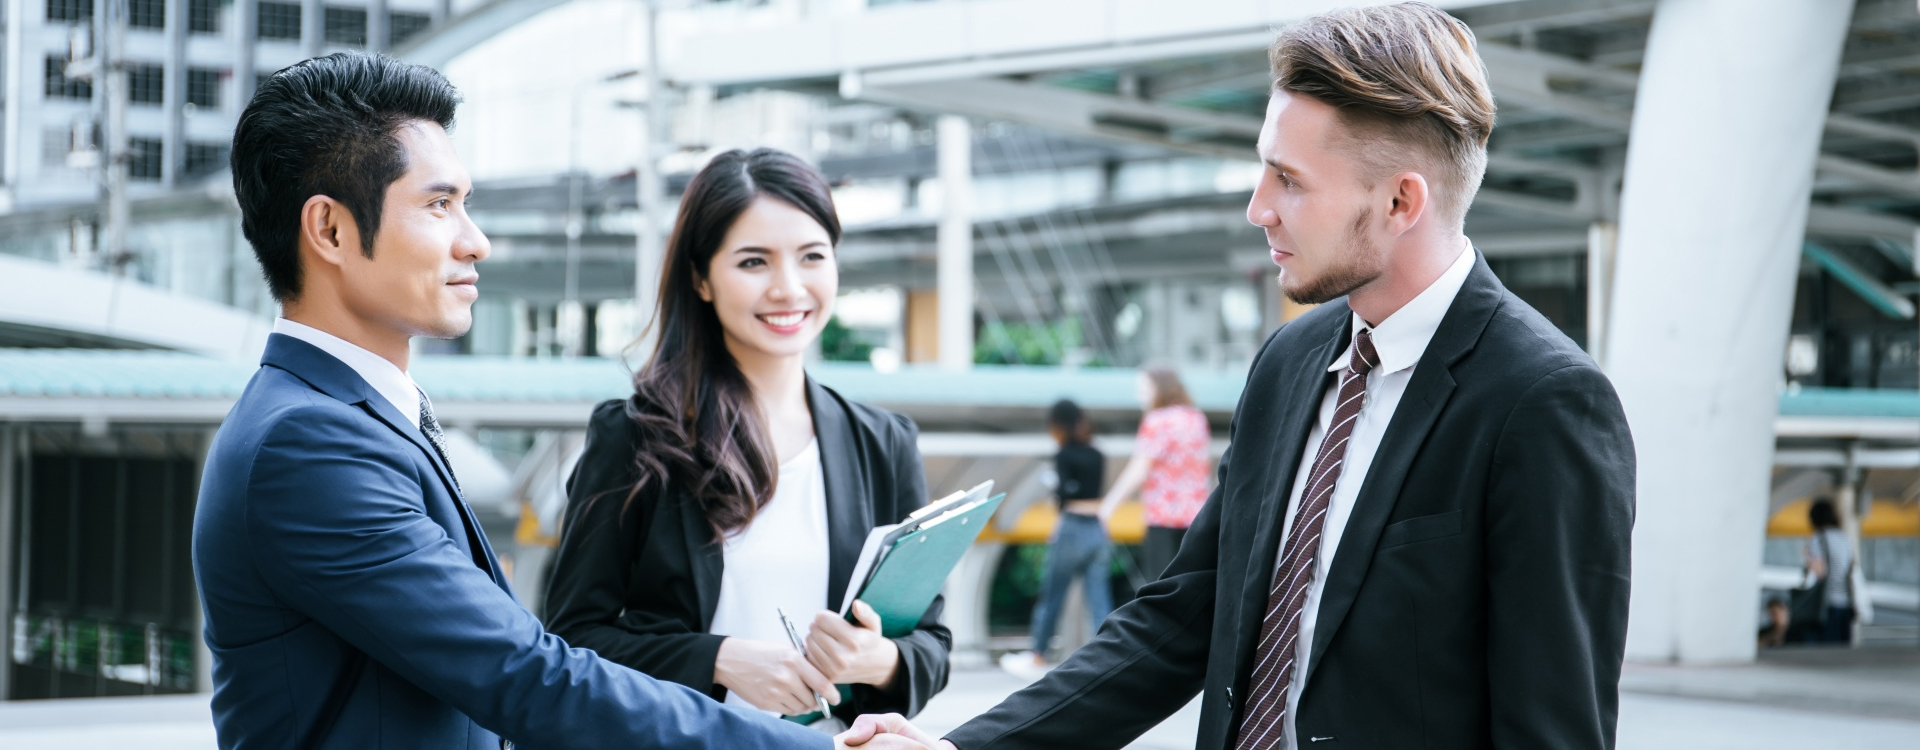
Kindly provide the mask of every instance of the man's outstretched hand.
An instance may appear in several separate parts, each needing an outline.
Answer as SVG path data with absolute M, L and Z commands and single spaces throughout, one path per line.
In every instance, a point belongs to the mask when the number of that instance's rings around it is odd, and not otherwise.
M 869 750 L 957 750 L 954 745 L 944 740 L 936 740 L 915 727 L 899 714 L 860 715 L 848 730 L 836 736 L 836 746 L 842 748 L 863 748 Z

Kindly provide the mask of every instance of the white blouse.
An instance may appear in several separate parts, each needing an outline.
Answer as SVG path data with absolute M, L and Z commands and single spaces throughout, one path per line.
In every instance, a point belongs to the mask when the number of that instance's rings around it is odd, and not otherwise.
M 791 643 L 778 615 L 784 610 L 802 639 L 806 638 L 814 615 L 827 607 L 830 558 L 825 490 L 817 439 L 791 459 L 779 466 L 775 493 L 745 529 L 728 537 L 723 545 L 723 574 L 710 633 L 786 645 Z M 724 702 L 745 708 L 752 705 L 730 692 Z

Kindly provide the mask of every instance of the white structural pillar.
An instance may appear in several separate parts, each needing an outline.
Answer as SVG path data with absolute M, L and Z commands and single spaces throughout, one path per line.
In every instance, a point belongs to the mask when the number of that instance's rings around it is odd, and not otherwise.
M 1782 365 L 1818 147 L 1853 5 L 1852 0 L 1663 0 L 1654 16 L 1639 85 L 1627 156 L 1605 363 L 1625 405 L 1638 453 L 1638 510 L 1633 542 L 1633 590 L 1627 652 L 1629 660 L 1716 663 L 1751 661 L 1755 655 L 1754 621 Z
M 29 37 L 28 23 L 33 23 L 32 33 L 36 35 L 40 32 L 39 15 L 30 16 L 28 3 L 16 1 L 7 3 L 4 10 L 4 28 L 0 28 L 0 90 L 0 129 L 0 182 L 0 212 L 10 212 L 21 182 L 30 174 L 24 167 L 23 156 L 26 152 L 24 141 L 26 98 L 29 81 L 42 81 L 44 73 L 33 75 L 46 60 L 31 60 L 35 56 L 46 57 L 37 51 L 29 52 L 26 42 Z
M 250 102 L 256 92 L 258 19 L 258 0 L 234 0 L 232 18 L 234 27 L 230 32 L 235 43 L 235 53 L 233 73 L 235 84 L 236 101 L 242 109 Z M 303 26 L 303 37 L 307 32 L 307 27 Z M 319 33 L 316 25 L 314 33 Z
M 1607 222 L 1594 222 L 1589 226 L 1587 258 L 1587 351 L 1596 361 L 1605 362 L 1606 326 L 1612 301 L 1613 276 L 1618 234 L 1617 225 Z
M 15 489 L 18 482 L 15 470 L 20 458 L 16 445 L 16 435 L 21 429 L 13 423 L 0 423 L 0 700 L 9 699 L 11 680 L 10 668 L 14 660 L 13 650 L 15 622 L 14 616 L 25 612 L 25 597 L 17 594 L 23 582 L 18 581 L 19 568 L 14 565 L 16 560 L 24 559 L 24 554 L 16 546 L 16 540 L 24 536 L 16 532 L 13 523 L 19 515 Z
M 971 152 L 972 142 L 970 123 L 963 116 L 945 115 L 937 121 L 937 169 L 942 191 L 942 209 L 937 231 L 938 361 L 941 369 L 964 370 L 971 368 L 974 346 L 974 297 Z
M 667 152 L 671 135 L 665 78 L 661 69 L 660 38 L 658 31 L 661 15 L 660 0 L 648 0 L 646 7 L 647 48 L 645 121 L 636 173 L 636 205 L 638 216 L 636 231 L 635 301 L 636 329 L 641 334 L 633 350 L 641 364 L 649 359 L 660 336 L 655 315 L 666 254 L 667 201 L 665 176 L 658 159 Z
M 302 11 L 301 20 L 301 34 L 300 45 L 302 53 L 305 57 L 318 57 L 324 52 L 324 31 L 325 19 L 324 0 L 301 0 Z M 247 31 L 257 34 L 257 26 Z

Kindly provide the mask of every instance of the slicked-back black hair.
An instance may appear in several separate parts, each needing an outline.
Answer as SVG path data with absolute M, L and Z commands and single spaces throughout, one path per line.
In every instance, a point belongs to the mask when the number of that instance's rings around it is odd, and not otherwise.
M 302 283 L 298 254 L 300 211 L 310 197 L 323 194 L 343 203 L 359 227 L 363 254 L 371 258 L 387 189 L 405 173 L 408 163 L 396 132 L 408 122 L 427 121 L 451 129 L 460 98 L 454 87 L 435 69 L 358 52 L 343 52 L 301 61 L 280 71 L 262 84 L 238 120 L 229 160 L 245 236 L 251 243 L 273 297 L 283 302 L 299 297 Z

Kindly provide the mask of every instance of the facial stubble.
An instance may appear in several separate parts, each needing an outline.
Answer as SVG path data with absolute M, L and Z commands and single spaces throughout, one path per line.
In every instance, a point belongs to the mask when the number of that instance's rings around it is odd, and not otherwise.
M 1289 274 L 1283 270 L 1277 279 L 1281 292 L 1295 304 L 1309 305 L 1321 304 L 1346 295 L 1374 281 L 1380 276 L 1383 264 L 1379 247 L 1367 237 L 1366 228 L 1371 220 L 1371 206 L 1361 208 L 1351 224 L 1344 244 L 1346 249 L 1325 272 L 1315 278 L 1304 279 L 1298 286 L 1289 284 Z

